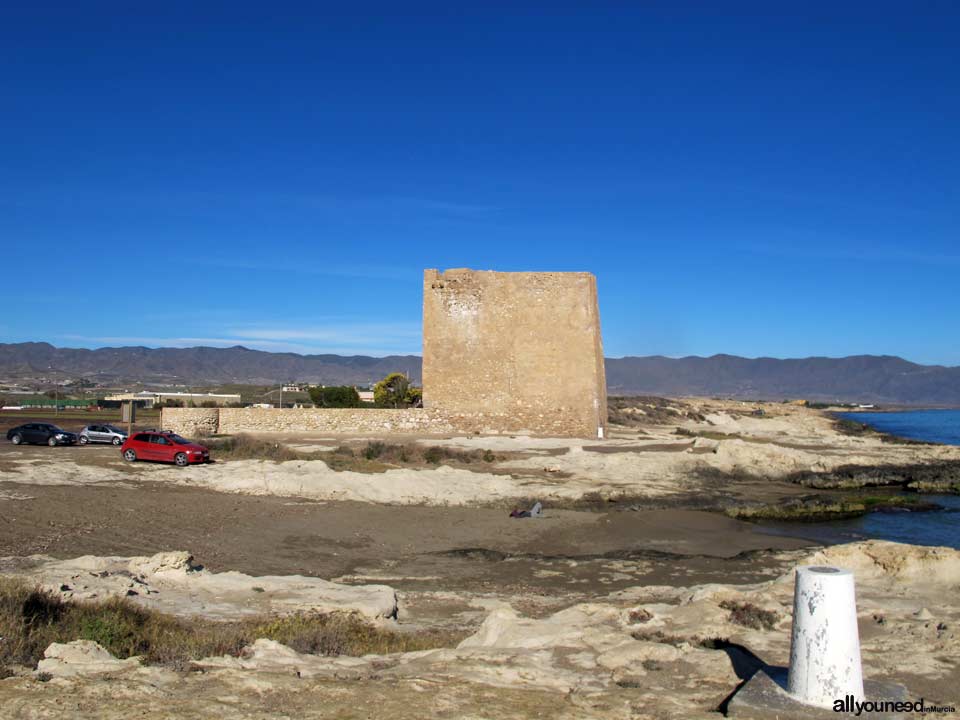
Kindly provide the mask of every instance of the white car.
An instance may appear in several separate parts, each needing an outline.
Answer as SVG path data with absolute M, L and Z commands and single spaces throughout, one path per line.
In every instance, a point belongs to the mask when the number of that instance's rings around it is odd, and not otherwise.
M 127 438 L 127 432 L 115 426 L 107 424 L 95 424 L 84 427 L 79 434 L 79 441 L 81 444 L 96 443 L 111 443 L 117 446 L 121 445 Z

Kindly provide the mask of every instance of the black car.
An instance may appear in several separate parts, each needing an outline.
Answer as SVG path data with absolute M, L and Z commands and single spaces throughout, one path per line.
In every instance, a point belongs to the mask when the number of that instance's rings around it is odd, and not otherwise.
M 55 425 L 47 423 L 28 423 L 10 429 L 7 433 L 7 439 L 16 445 L 23 443 L 43 443 L 53 446 L 64 444 L 69 445 L 75 444 L 78 438 L 76 434 L 62 429 Z

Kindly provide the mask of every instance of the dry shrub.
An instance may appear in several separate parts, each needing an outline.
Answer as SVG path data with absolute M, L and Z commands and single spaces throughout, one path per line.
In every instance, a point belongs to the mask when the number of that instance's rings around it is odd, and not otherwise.
M 64 601 L 58 595 L 14 581 L 0 579 L 0 668 L 15 665 L 35 665 L 43 656 L 44 650 L 53 642 L 64 643 L 79 639 L 95 641 L 118 658 L 141 655 L 146 663 L 163 665 L 181 670 L 189 668 L 191 662 L 205 657 L 240 654 L 241 650 L 259 638 L 275 640 L 301 652 L 328 655 L 349 655 L 382 654 L 453 646 L 463 638 L 463 634 L 444 631 L 401 633 L 378 627 L 354 613 L 303 613 L 277 618 L 259 618 L 228 622 L 183 619 L 143 608 L 125 599 L 118 598 L 97 602 Z
M 362 452 L 363 457 L 369 460 L 373 460 L 379 458 L 388 447 L 385 443 L 378 441 L 370 441 Z
M 425 447 L 415 443 L 395 444 L 372 439 L 362 449 L 354 449 L 347 445 L 341 445 L 331 451 L 301 453 L 280 443 L 245 434 L 233 436 L 213 438 L 205 442 L 217 459 L 226 460 L 258 459 L 280 462 L 292 460 L 323 460 L 332 470 L 372 473 L 381 473 L 393 467 L 413 467 L 434 466 L 442 463 L 466 465 L 475 464 L 489 464 L 503 459 L 488 449 L 480 450 L 466 450 L 437 446 Z
M 382 472 L 392 467 L 411 467 L 434 466 L 442 463 L 467 465 L 479 463 L 492 463 L 501 459 L 490 450 L 464 450 L 439 446 L 423 446 L 415 443 L 397 444 L 373 440 L 357 452 L 348 446 L 341 446 L 330 452 L 315 454 L 318 458 L 323 460 L 334 470 L 348 470 L 360 472 Z
M 753 603 L 725 600 L 720 603 L 719 607 L 730 611 L 729 620 L 734 623 L 746 627 L 759 630 L 773 630 L 780 617 L 776 612 L 763 609 Z
M 685 419 L 703 419 L 697 414 L 692 412 L 686 404 L 679 401 L 653 396 L 638 396 L 622 397 L 610 396 L 607 403 L 608 407 L 608 421 L 612 424 L 630 427 L 645 425 L 655 425 L 670 424 Z
M 370 654 L 385 654 L 423 650 L 453 646 L 463 639 L 466 634 L 447 631 L 429 631 L 414 633 L 400 633 L 381 628 L 352 613 L 317 614 L 313 613 L 300 613 L 257 624 L 253 631 L 256 636 L 271 639 L 291 647 L 299 652 L 313 654 L 359 656 Z
M 281 443 L 262 439 L 246 434 L 238 434 L 238 435 L 207 440 L 205 444 L 215 453 L 217 458 L 227 460 L 240 460 L 249 459 L 272 460 L 279 462 L 292 460 L 305 459 L 303 455 Z

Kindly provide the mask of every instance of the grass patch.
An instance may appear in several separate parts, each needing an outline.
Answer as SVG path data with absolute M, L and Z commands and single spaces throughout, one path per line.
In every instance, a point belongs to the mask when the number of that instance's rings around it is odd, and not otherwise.
M 344 454 L 336 452 L 329 452 L 315 453 L 313 459 L 323 460 L 332 470 L 340 472 L 345 471 L 368 473 L 383 473 L 392 467 L 377 460 L 370 460 L 362 455 Z
M 362 452 L 363 457 L 369 460 L 377 459 L 382 455 L 387 448 L 385 443 L 378 441 L 372 441 L 374 442 L 369 442 Z
M 403 444 L 395 444 L 378 441 L 370 441 L 362 448 L 355 450 L 347 446 L 341 446 L 330 452 L 314 454 L 322 459 L 334 470 L 350 470 L 362 472 L 381 472 L 392 467 L 412 467 L 435 466 L 441 464 L 465 465 L 488 464 L 504 459 L 488 449 L 463 450 L 441 446 L 423 446 L 415 443 Z
M 246 434 L 240 434 L 233 436 L 210 438 L 204 441 L 211 451 L 216 453 L 217 459 L 230 460 L 244 460 L 248 459 L 271 460 L 279 462 L 302 459 L 306 456 L 280 443 L 262 439 Z
M 330 451 L 312 452 L 300 452 L 281 443 L 245 434 L 214 437 L 204 441 L 219 460 L 244 460 L 251 459 L 281 462 L 293 460 L 323 460 L 332 470 L 371 473 L 381 473 L 393 467 L 427 467 L 442 464 L 466 465 L 489 464 L 506 459 L 488 449 L 464 450 L 440 446 L 424 446 L 414 443 L 396 444 L 373 440 L 358 449 L 344 444 Z
M 679 401 L 653 396 L 636 396 L 634 397 L 608 397 L 608 421 L 612 424 L 629 427 L 670 424 L 687 419 L 703 422 L 703 416 L 690 409 L 686 404 Z
M 719 607 L 730 611 L 729 621 L 742 626 L 759 630 L 773 630 L 779 620 L 779 615 L 775 612 L 763 609 L 756 605 L 748 602 L 740 602 L 725 600 L 720 603 Z
M 726 440 L 742 440 L 746 442 L 771 443 L 772 441 L 764 439 L 750 437 L 737 433 L 724 433 L 715 431 L 703 430 L 692 430 L 681 427 L 675 429 L 674 434 L 685 437 L 710 439 L 719 441 Z
M 638 630 L 631 633 L 631 637 L 636 640 L 647 642 L 653 642 L 666 644 L 678 647 L 683 644 L 689 642 L 688 638 L 676 635 L 670 635 L 658 630 L 653 631 L 643 630 Z
M 141 655 L 146 663 L 162 665 L 181 670 L 187 669 L 192 661 L 211 656 L 238 655 L 242 649 L 260 638 L 275 640 L 301 652 L 328 655 L 349 655 L 382 654 L 455 646 L 466 634 L 441 631 L 398 633 L 375 626 L 357 615 L 344 613 L 304 613 L 277 618 L 260 618 L 231 622 L 212 622 L 202 619 L 188 620 L 145 609 L 125 599 L 116 599 L 87 603 L 64 601 L 58 595 L 32 587 L 17 581 L 0 579 L 0 669 L 15 665 L 35 666 L 51 642 L 64 643 L 79 639 L 95 641 L 119 658 Z

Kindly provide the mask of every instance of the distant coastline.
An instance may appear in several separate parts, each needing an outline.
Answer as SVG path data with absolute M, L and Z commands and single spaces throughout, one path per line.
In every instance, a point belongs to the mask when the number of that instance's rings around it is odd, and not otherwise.
M 912 404 L 901 403 L 897 404 L 884 403 L 871 407 L 849 407 L 839 406 L 843 409 L 831 409 L 827 411 L 833 415 L 848 413 L 852 414 L 861 413 L 865 414 L 878 413 L 892 413 L 926 411 L 960 411 L 960 404 L 938 404 L 934 403 Z
M 830 413 L 835 419 L 861 424 L 882 435 L 890 437 L 893 441 L 902 440 L 950 445 L 960 445 L 960 409 L 952 408 L 920 408 L 900 409 L 879 408 L 875 409 L 859 409 L 848 411 Z

